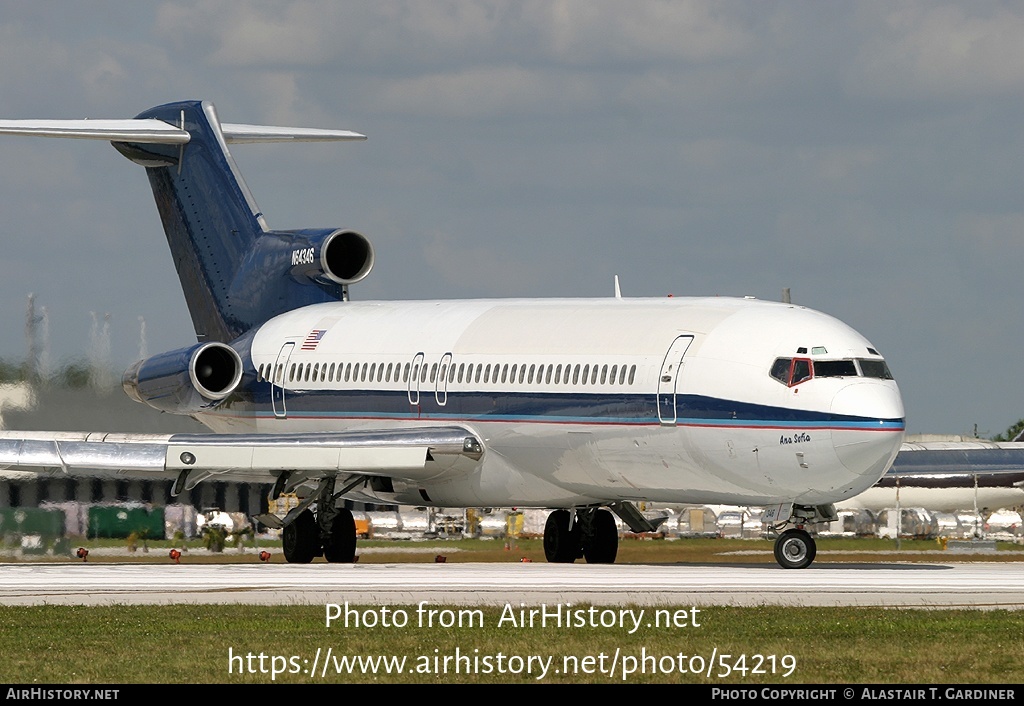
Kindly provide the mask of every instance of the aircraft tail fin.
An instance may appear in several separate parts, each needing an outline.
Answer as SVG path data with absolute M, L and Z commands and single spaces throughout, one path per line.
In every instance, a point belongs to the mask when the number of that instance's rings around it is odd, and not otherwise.
M 365 136 L 349 131 L 221 123 L 212 102 L 186 101 L 154 107 L 129 120 L 0 120 L 0 134 L 107 140 L 127 158 L 145 167 L 199 341 L 229 342 L 263 320 L 290 307 L 343 298 L 342 284 L 353 280 L 308 277 L 315 287 L 295 287 L 295 272 L 266 274 L 275 280 L 253 284 L 252 278 L 271 256 L 276 261 L 290 255 L 297 244 L 324 243 L 336 238 L 337 232 L 303 231 L 271 232 L 228 151 L 228 143 L 363 140 Z

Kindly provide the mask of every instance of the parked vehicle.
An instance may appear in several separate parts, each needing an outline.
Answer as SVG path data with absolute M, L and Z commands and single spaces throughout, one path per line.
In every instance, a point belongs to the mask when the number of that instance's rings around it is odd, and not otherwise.
M 881 538 L 897 538 L 897 532 L 899 537 L 919 539 L 933 539 L 939 536 L 939 526 L 932 513 L 922 507 L 901 508 L 899 515 L 895 508 L 886 508 L 880 511 L 877 516 L 878 524 L 877 536 Z
M 705 506 L 684 506 L 680 510 L 676 524 L 676 536 L 689 538 L 706 537 L 719 537 L 719 528 L 716 515 L 712 509 Z

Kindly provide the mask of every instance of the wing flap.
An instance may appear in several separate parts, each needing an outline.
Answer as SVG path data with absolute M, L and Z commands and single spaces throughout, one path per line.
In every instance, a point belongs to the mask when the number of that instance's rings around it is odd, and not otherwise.
M 425 467 L 429 447 L 422 445 L 391 447 L 386 446 L 360 447 L 299 445 L 284 447 L 264 447 L 219 445 L 168 445 L 166 452 L 166 468 L 180 470 L 200 469 L 210 471 L 235 470 L 270 471 L 290 470 L 295 471 L 325 471 L 329 470 L 368 473 L 400 472 L 409 474 Z

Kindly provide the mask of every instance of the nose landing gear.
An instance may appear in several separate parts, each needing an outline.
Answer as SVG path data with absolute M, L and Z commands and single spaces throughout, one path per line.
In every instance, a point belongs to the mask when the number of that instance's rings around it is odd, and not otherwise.
M 788 525 L 793 526 L 778 535 L 774 545 L 774 556 L 780 567 L 788 569 L 802 569 L 808 567 L 814 561 L 816 554 L 816 543 L 809 533 L 804 529 L 805 525 L 834 521 L 838 517 L 834 505 L 824 505 L 812 506 L 787 503 L 770 509 L 769 514 L 773 520 L 783 520 L 777 524 L 770 525 L 769 532 L 774 534 Z
M 816 555 L 816 544 L 813 538 L 804 530 L 800 528 L 792 528 L 782 533 L 776 540 L 774 546 L 774 556 L 779 565 L 788 569 L 804 569 L 812 563 Z

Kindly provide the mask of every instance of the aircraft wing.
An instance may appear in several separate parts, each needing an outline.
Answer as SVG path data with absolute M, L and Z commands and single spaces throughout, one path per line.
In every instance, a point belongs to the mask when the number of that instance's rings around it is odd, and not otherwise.
M 61 476 L 68 475 L 107 478 L 176 479 L 179 490 L 206 479 L 271 483 L 284 471 L 310 479 L 342 473 L 366 476 L 391 476 L 416 482 L 436 478 L 450 472 L 460 459 L 478 460 L 482 454 L 481 442 L 472 432 L 461 426 L 338 432 L 274 434 L 179 434 L 168 435 L 65 432 L 0 432 L 0 476 L 13 477 Z
M 904 442 L 891 468 L 882 480 L 886 481 L 920 479 L 938 479 L 942 477 L 993 476 L 1018 476 L 1024 480 L 1024 442 L 995 442 L 978 439 L 969 441 Z

